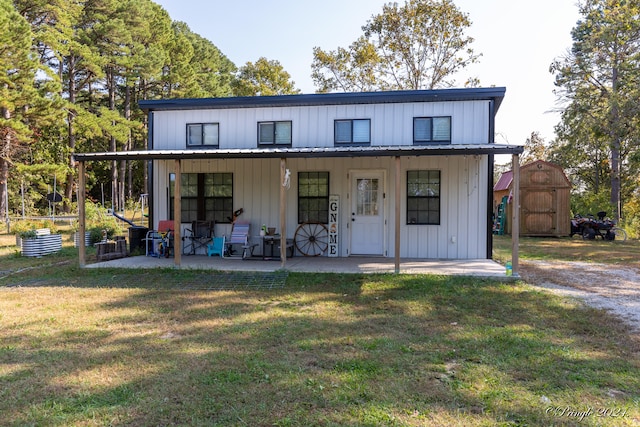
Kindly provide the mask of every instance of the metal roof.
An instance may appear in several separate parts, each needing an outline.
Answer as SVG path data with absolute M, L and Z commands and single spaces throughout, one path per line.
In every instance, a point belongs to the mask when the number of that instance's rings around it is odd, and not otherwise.
M 493 189 L 495 191 L 501 191 L 508 190 L 511 185 L 513 177 L 513 173 L 511 170 L 503 173 L 495 185 Z
M 490 144 L 476 144 L 470 145 L 448 144 L 446 145 L 401 146 L 337 147 L 315 148 L 243 149 L 234 149 L 162 150 L 125 151 L 117 152 L 74 153 L 73 158 L 77 161 L 122 160 L 160 160 L 183 159 L 187 160 L 210 159 L 238 159 L 261 158 L 298 158 L 321 157 L 364 157 L 387 156 L 420 156 L 459 155 L 520 154 L 524 151 L 522 146 Z
M 333 105 L 391 103 L 429 102 L 476 100 L 491 100 L 495 102 L 495 111 L 497 111 L 505 95 L 506 87 L 491 87 L 489 88 L 462 88 L 431 90 L 338 93 L 286 95 L 249 97 L 232 97 L 210 98 L 146 100 L 140 101 L 139 105 L 142 110 L 149 111 L 202 109 L 256 108 L 269 107 L 312 106 Z

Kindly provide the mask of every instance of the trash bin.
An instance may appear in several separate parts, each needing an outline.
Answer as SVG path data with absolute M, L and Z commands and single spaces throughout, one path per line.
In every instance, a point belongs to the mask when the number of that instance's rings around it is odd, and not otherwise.
M 145 251 L 145 242 L 142 240 L 146 238 L 146 235 L 149 230 L 147 227 L 138 226 L 134 226 L 129 228 L 129 236 L 130 248 L 129 253 L 133 253 L 139 249 L 144 255 Z

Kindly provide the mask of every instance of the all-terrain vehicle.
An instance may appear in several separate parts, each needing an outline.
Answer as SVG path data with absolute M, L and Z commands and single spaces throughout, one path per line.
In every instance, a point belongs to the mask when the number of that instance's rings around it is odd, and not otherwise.
M 597 237 L 611 241 L 618 239 L 618 240 L 625 241 L 627 237 L 626 232 L 622 229 L 617 227 L 614 221 L 606 217 L 607 212 L 603 211 L 597 212 L 597 220 L 592 213 L 584 217 L 578 214 L 571 221 L 571 229 L 570 236 L 579 235 L 586 240 L 593 240 Z

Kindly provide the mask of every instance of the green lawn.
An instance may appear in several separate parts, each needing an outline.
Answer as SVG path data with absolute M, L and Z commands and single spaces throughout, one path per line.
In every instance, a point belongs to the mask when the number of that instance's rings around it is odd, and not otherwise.
M 640 240 L 615 241 L 593 240 L 584 240 L 579 237 L 575 237 L 549 238 L 551 237 L 535 238 L 527 237 L 519 239 L 519 255 L 522 260 L 551 260 L 595 262 L 609 264 L 620 264 L 640 268 Z M 493 236 L 494 246 L 494 260 L 510 260 L 512 249 L 511 236 Z
M 120 270 L 78 270 L 73 261 L 73 248 L 56 257 L 33 260 L 40 268 L 18 266 L 0 278 L 0 425 L 229 426 L 462 426 L 613 425 L 630 426 L 640 424 L 640 338 L 605 313 L 544 293 L 525 283 L 506 283 L 480 279 L 401 275 L 289 274 L 285 287 L 267 291 L 183 291 L 179 285 L 220 280 L 219 272 L 161 270 L 144 272 Z M 3 265 L 26 262 L 7 252 L 0 259 Z

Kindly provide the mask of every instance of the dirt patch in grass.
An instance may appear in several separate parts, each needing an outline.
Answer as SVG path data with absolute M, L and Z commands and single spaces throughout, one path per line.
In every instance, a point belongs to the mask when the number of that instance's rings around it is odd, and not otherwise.
M 519 251 L 520 259 L 519 272 L 522 278 L 528 283 L 549 289 L 556 293 L 579 299 L 593 307 L 606 310 L 622 319 L 638 333 L 640 333 L 640 241 L 636 240 L 619 241 L 585 240 L 578 237 L 568 238 L 534 238 L 524 237 L 519 240 Z M 494 236 L 494 258 L 503 262 L 511 258 L 511 236 Z

